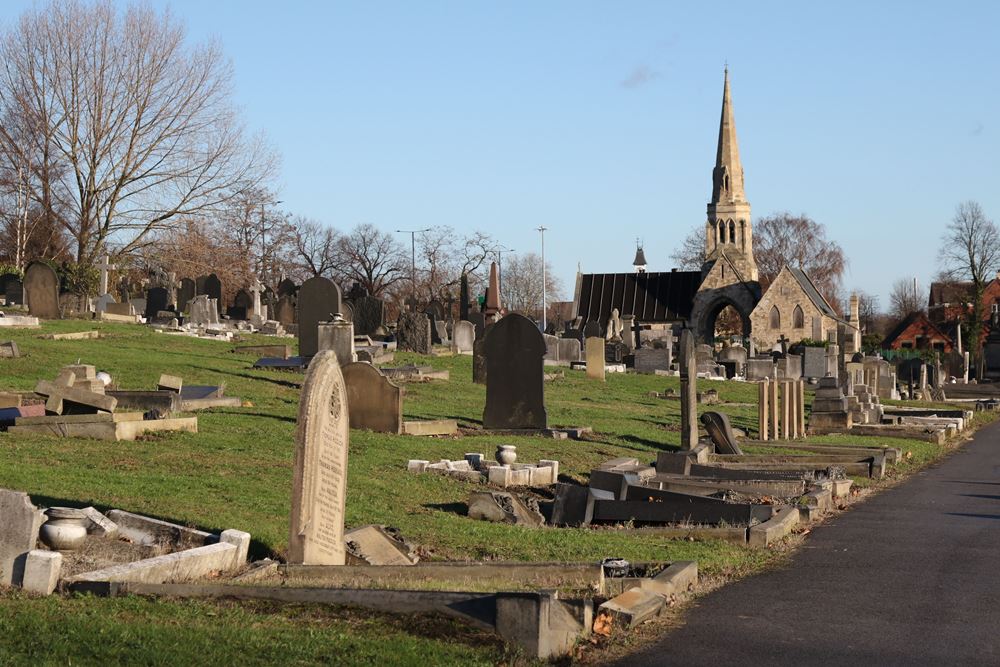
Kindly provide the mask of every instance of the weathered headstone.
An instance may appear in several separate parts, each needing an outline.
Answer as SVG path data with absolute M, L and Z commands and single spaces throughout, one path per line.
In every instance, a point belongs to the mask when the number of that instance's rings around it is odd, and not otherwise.
M 816 379 L 825 377 L 827 372 L 827 352 L 824 348 L 816 347 L 804 347 L 802 351 L 802 376 L 807 379 L 814 378 Z
M 587 321 L 583 328 L 583 337 L 584 339 L 592 337 L 601 337 L 601 325 L 595 321 Z
M 698 362 L 695 347 L 694 336 L 691 330 L 687 329 L 682 331 L 680 343 L 680 379 L 681 401 L 681 450 L 691 450 L 698 442 L 697 401 L 697 374 Z
M 385 304 L 381 299 L 369 296 L 363 296 L 354 301 L 354 317 L 355 333 L 359 335 L 374 335 L 377 329 L 385 325 Z
M 473 351 L 473 346 L 475 339 L 475 327 L 471 322 L 465 321 L 458 321 L 453 324 L 452 341 L 453 349 L 458 353 L 469 353 Z
M 190 278 L 182 278 L 177 291 L 177 300 L 176 307 L 178 312 L 187 312 L 188 302 L 196 296 L 196 282 Z
M 558 347 L 558 357 L 560 361 L 569 362 L 580 361 L 582 358 L 582 351 L 580 341 L 574 338 L 560 338 L 557 343 Z
M 743 454 L 731 426 L 728 416 L 724 413 L 710 411 L 702 414 L 701 421 L 705 427 L 716 448 L 716 453 L 727 455 L 739 455 Z
M 598 337 L 591 337 L 586 339 L 586 376 L 591 379 L 596 379 L 601 381 L 605 381 L 605 339 Z
M 658 369 L 664 371 L 669 370 L 669 361 L 667 349 L 648 346 L 634 350 L 634 368 L 636 372 L 650 374 L 655 373 Z
M 296 309 L 293 301 L 293 297 L 288 295 L 279 297 L 277 304 L 276 311 L 274 315 L 275 319 L 284 326 L 288 326 L 295 323 Z
M 430 319 L 425 313 L 403 312 L 399 317 L 396 330 L 397 348 L 402 351 L 411 351 L 420 354 L 430 354 L 432 345 Z
M 300 401 L 296 437 L 288 563 L 296 564 L 341 565 L 345 564 L 344 523 L 349 432 L 348 397 L 339 362 L 332 351 L 324 351 L 315 355 L 307 370 Z
M 161 287 L 153 287 L 146 291 L 146 303 L 144 315 L 148 320 L 156 318 L 159 312 L 167 310 L 168 302 L 168 289 Z
M 26 493 L 4 489 L 0 489 L 0 585 L 20 585 L 24 569 L 24 564 L 27 552 L 35 549 L 40 527 L 43 521 L 43 513 L 34 507 Z
M 476 338 L 473 344 L 473 354 L 472 377 L 474 383 L 479 384 L 486 384 L 487 376 L 487 362 L 485 350 L 487 345 L 485 343 L 486 337 Z
M 210 299 L 214 299 L 217 308 L 221 308 L 222 302 L 222 285 L 220 280 L 216 274 L 213 273 L 206 277 L 204 284 L 204 292 Z
M 60 319 L 59 294 L 59 280 L 55 271 L 47 264 L 37 261 L 30 263 L 25 271 L 24 290 L 29 310 L 31 316 L 43 319 Z
M 342 371 L 346 387 L 351 428 L 396 434 L 400 434 L 403 430 L 402 409 L 403 389 L 392 383 L 380 370 L 369 363 L 355 362 L 343 366 Z
M 490 329 L 485 341 L 485 351 L 487 367 L 487 381 L 486 404 L 483 417 L 484 429 L 547 429 L 547 418 L 544 404 L 543 381 L 543 361 L 545 346 L 541 333 L 531 320 L 519 314 L 512 314 L 503 318 Z
M 286 296 L 294 296 L 298 289 L 295 283 L 290 278 L 285 278 L 278 283 L 277 290 L 277 295 L 279 298 Z
M 486 323 L 485 315 L 481 312 L 470 312 L 468 319 L 468 321 L 472 322 L 475 327 L 475 335 L 477 340 L 481 338 L 485 335 Z
M 188 322 L 195 326 L 207 326 L 219 324 L 218 310 L 215 300 L 208 297 L 208 295 L 203 294 L 197 296 L 189 302 L 189 313 Z
M 443 342 L 438 325 L 441 322 L 436 313 L 435 309 L 431 308 L 425 310 L 425 314 L 429 320 L 430 325 L 431 343 L 433 345 L 441 345 Z
M 208 276 L 198 276 L 195 280 L 195 296 L 199 295 L 206 294 L 205 287 Z
M 338 316 L 329 322 L 320 322 L 317 326 L 317 343 L 319 351 L 330 350 L 334 352 L 342 365 L 355 361 L 353 324 Z
M 298 322 L 299 354 L 306 357 L 314 355 L 318 352 L 318 323 L 330 321 L 333 315 L 341 312 L 341 294 L 337 285 L 327 278 L 317 276 L 306 280 L 299 289 L 297 300 Z

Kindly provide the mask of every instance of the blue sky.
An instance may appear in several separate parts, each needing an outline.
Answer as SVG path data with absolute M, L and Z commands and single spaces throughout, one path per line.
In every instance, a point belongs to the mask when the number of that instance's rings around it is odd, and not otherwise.
M 238 100 L 250 128 L 264 130 L 284 157 L 279 191 L 287 209 L 344 230 L 365 221 L 388 230 L 450 225 L 459 230 L 483 229 L 519 252 L 539 251 L 538 225 L 546 225 L 546 251 L 570 298 L 578 261 L 586 272 L 629 271 L 637 236 L 643 239 L 651 270 L 670 270 L 669 253 L 694 226 L 703 224 L 710 191 L 721 99 L 723 63 L 729 61 L 747 195 L 756 218 L 783 210 L 807 214 L 826 226 L 829 237 L 842 245 L 851 261 L 845 284 L 881 295 L 883 307 L 894 279 L 916 276 L 924 289 L 937 269 L 937 243 L 958 202 L 973 198 L 998 220 L 998 87 L 997 3 L 929 2 L 834 3 L 502 2 L 233 2 L 199 0 L 162 3 L 186 22 L 192 39 L 218 38 L 236 68 Z M 31 2 L 6 1 L 0 17 L 9 21 Z

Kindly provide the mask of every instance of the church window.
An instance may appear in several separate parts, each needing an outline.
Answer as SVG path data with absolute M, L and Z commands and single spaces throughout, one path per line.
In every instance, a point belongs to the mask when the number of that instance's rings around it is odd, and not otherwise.
M 735 225 L 734 221 L 730 220 L 729 223 L 729 228 L 730 242 L 735 244 L 736 240 Z
M 718 233 L 719 243 L 725 243 L 725 222 L 720 220 L 718 228 Z
M 780 314 L 779 310 L 777 306 L 773 306 L 769 314 L 769 328 L 772 330 L 776 330 L 781 328 L 781 321 Z
M 799 305 L 796 306 L 793 312 L 793 328 L 798 329 L 804 328 L 804 315 L 803 311 Z

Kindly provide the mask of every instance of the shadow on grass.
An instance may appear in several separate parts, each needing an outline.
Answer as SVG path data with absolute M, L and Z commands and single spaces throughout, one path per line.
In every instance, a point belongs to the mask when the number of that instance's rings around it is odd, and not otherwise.
M 620 435 L 617 439 L 637 445 L 641 445 L 663 451 L 679 451 L 679 447 L 671 444 L 631 435 Z
M 296 390 L 300 389 L 302 383 L 262 376 L 253 375 L 246 373 L 241 373 L 229 371 L 219 370 L 219 374 L 229 375 L 251 380 L 268 382 L 280 386 Z
M 452 513 L 461 516 L 467 516 L 468 508 L 466 503 L 457 502 L 455 503 L 438 503 L 424 504 L 423 507 L 429 509 Z

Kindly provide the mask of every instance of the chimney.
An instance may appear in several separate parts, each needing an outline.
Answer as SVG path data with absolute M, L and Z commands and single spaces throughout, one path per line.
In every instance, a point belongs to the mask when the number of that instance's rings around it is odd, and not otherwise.
M 856 325 L 858 324 L 860 319 L 859 312 L 859 299 L 856 293 L 851 295 L 850 300 L 850 322 Z

